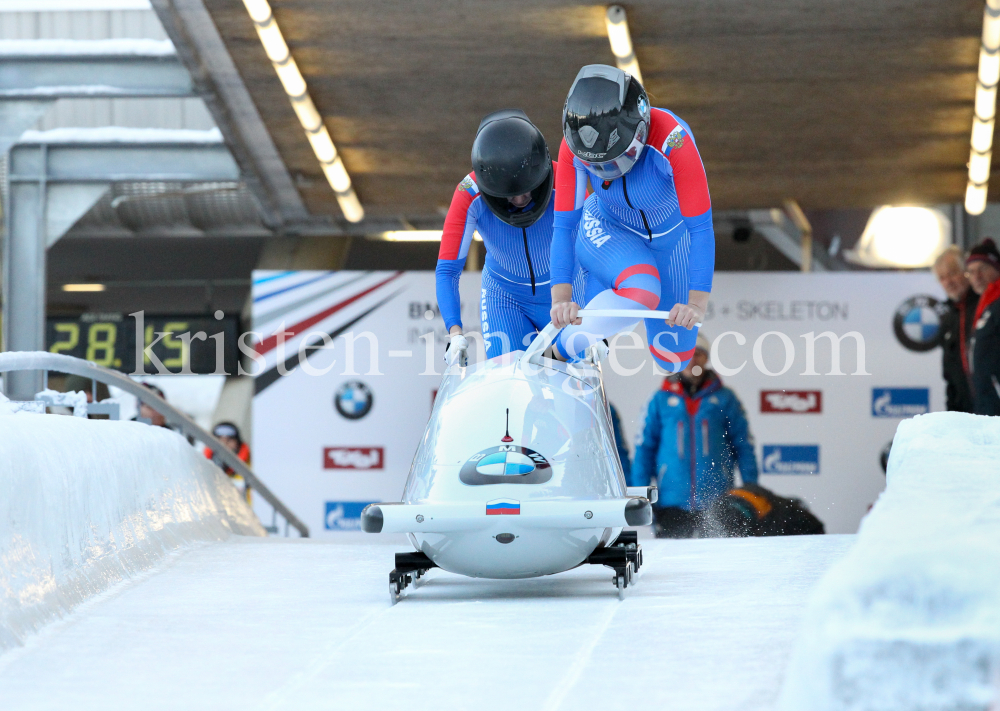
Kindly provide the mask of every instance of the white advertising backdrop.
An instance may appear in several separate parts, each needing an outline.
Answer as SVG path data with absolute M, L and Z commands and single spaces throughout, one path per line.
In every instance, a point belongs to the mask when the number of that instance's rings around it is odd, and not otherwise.
M 925 273 L 718 273 L 703 331 L 715 341 L 714 367 L 744 403 L 756 441 L 762 484 L 782 494 L 802 497 L 833 533 L 853 532 L 885 484 L 880 457 L 903 417 L 944 408 L 934 299 L 943 298 L 932 276 Z M 255 366 L 257 394 L 254 399 L 254 467 L 262 478 L 319 536 L 357 528 L 361 509 L 369 502 L 398 500 L 443 371 L 444 329 L 436 304 L 433 272 L 256 272 L 254 276 L 254 329 L 263 361 Z M 608 396 L 620 412 L 626 441 L 632 452 L 648 398 L 663 382 L 647 354 L 641 325 L 636 336 L 623 335 L 605 369 Z M 479 273 L 467 272 L 461 281 L 465 328 L 478 328 Z M 839 376 L 830 340 L 823 332 L 839 337 Z M 329 348 L 315 349 L 323 334 L 328 335 Z

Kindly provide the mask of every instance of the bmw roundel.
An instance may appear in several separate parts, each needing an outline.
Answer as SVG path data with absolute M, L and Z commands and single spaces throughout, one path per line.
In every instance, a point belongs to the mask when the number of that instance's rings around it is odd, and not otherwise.
M 927 295 L 918 295 L 905 300 L 897 309 L 893 317 L 893 329 L 897 339 L 907 349 L 919 352 L 925 352 L 933 349 L 940 344 L 941 334 L 940 317 L 945 307 L 934 297 Z
M 515 484 L 534 484 L 546 482 L 552 477 L 551 465 L 543 455 L 531 449 L 510 444 L 505 444 L 480 451 L 468 459 L 461 469 L 460 478 L 463 483 L 471 485 L 496 484 L 506 483 Z
M 339 387 L 334 396 L 334 404 L 338 413 L 344 417 L 351 420 L 361 419 L 369 413 L 373 404 L 373 395 L 371 389 L 364 383 L 360 381 L 348 381 Z
M 529 474 L 535 470 L 535 463 L 530 457 L 519 452 L 501 451 L 486 455 L 476 464 L 476 471 L 481 474 L 498 476 L 517 476 Z

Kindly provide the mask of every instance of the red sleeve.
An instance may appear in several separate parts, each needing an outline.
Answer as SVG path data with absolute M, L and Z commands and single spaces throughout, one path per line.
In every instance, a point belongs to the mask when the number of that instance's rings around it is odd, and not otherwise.
M 465 231 L 469 208 L 476 196 L 469 193 L 469 188 L 474 186 L 474 173 L 470 175 L 458 185 L 455 192 L 445 220 L 439 253 L 439 259 L 448 260 L 458 259 Z
M 706 175 L 698 150 L 690 136 L 685 136 L 684 145 L 679 148 L 671 149 L 668 159 L 673 169 L 675 186 L 682 216 L 691 217 L 702 215 L 711 208 L 711 204 Z
M 555 211 L 572 212 L 575 208 L 576 184 L 577 177 L 574 162 L 574 155 L 563 138 L 561 142 L 557 163 L 555 167 L 556 173 L 555 185 L 556 193 Z
M 697 148 L 687 128 L 669 111 L 653 108 L 651 118 L 649 145 L 659 151 L 666 157 L 672 168 L 675 186 L 682 216 L 691 217 L 702 215 L 711 208 L 711 204 L 705 171 Z

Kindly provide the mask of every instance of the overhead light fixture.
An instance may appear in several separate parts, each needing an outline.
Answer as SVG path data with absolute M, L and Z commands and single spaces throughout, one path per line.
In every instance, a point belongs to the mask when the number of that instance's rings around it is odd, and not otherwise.
M 387 241 L 408 242 L 440 242 L 442 237 L 443 231 L 439 230 L 401 230 L 397 231 L 389 231 L 370 236 L 370 239 Z M 483 241 L 477 230 L 472 238 L 476 241 Z
M 849 261 L 864 266 L 886 268 L 923 268 L 931 266 L 935 260 L 950 244 L 951 222 L 941 211 L 931 208 L 911 206 L 884 206 L 874 210 L 855 249 L 843 253 Z
M 606 27 L 612 51 L 615 57 L 618 68 L 631 74 L 642 84 L 642 77 L 632 43 L 626 13 L 623 7 L 616 5 L 607 7 L 606 16 Z
M 102 292 L 106 290 L 106 286 L 104 284 L 94 283 L 82 283 L 78 284 L 64 284 L 62 287 L 62 291 L 67 292 Z
M 997 87 L 1000 80 L 1000 0 L 987 0 L 984 10 L 983 26 L 976 91 L 974 116 L 970 143 L 971 143 L 967 189 L 964 208 L 970 215 L 978 215 L 985 211 L 991 163 L 992 144 L 995 122 Z
M 267 0 L 242 0 L 255 25 L 259 38 L 276 72 L 329 183 L 334 191 L 340 207 L 346 219 L 351 222 L 360 222 L 364 216 L 364 211 L 353 188 L 351 179 L 320 115 L 308 93 L 308 87 L 285 41 Z

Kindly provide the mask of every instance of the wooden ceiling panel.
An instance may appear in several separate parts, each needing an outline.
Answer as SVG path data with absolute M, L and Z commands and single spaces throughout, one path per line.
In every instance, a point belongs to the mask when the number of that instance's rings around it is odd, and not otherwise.
M 727 209 L 773 206 L 792 196 L 806 207 L 867 207 L 904 200 L 927 203 L 958 202 L 963 198 L 982 10 L 978 0 L 772 0 L 704 2 L 697 0 L 640 0 L 626 4 L 637 54 L 653 104 L 674 110 L 692 125 L 708 171 L 715 207 Z M 554 153 L 560 138 L 560 113 L 565 94 L 580 65 L 613 62 L 603 24 L 604 6 L 555 0 L 407 0 L 271 0 L 279 23 L 349 171 L 369 217 L 439 220 L 458 180 L 469 170 L 469 150 L 481 116 L 503 107 L 522 107 L 547 137 Z M 204 0 L 312 213 L 340 217 L 335 201 L 239 0 Z

